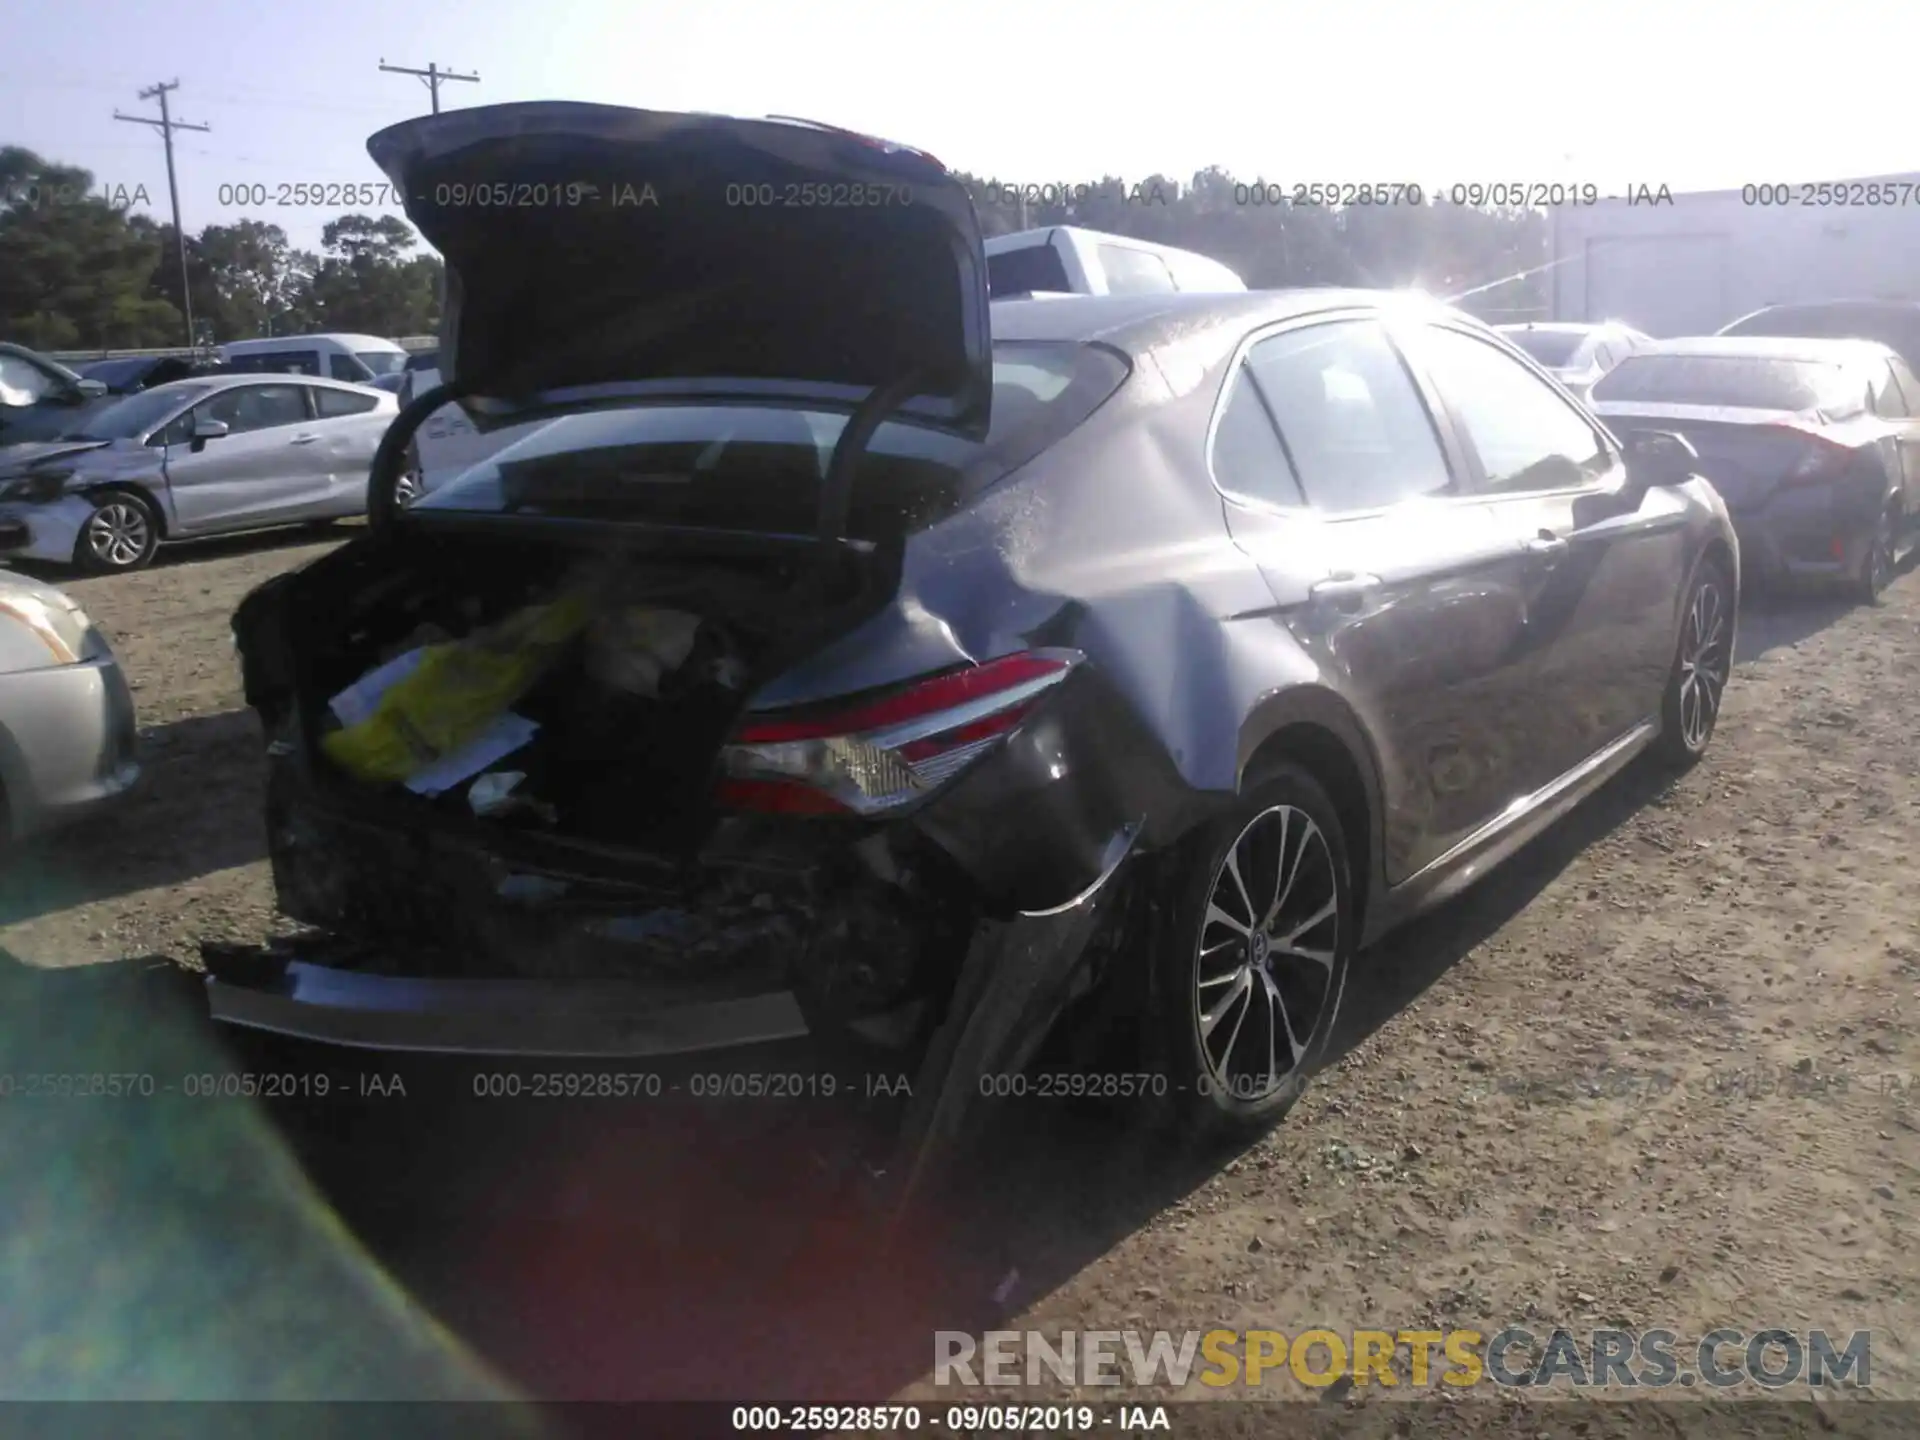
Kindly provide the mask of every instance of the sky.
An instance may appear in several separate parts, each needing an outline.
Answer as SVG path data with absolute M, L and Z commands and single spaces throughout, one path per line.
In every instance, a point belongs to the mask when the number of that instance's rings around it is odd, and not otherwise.
M 804 116 L 914 145 L 959 168 L 1019 186 L 1187 175 L 1214 163 L 1249 181 L 1443 184 L 1468 181 L 1707 189 L 1920 171 L 1920 138 L 1912 114 L 1920 7 L 1875 0 L 1755 4 L 1451 0 L 1441 5 L 1363 0 L 975 1 L 959 4 L 738 0 L 329 0 L 322 6 L 295 0 L 8 0 L 0 62 L 0 139 L 94 171 L 97 193 L 126 194 L 161 220 L 169 217 L 161 135 L 113 114 L 158 114 L 137 92 L 159 80 L 181 82 L 169 98 L 175 118 L 212 126 L 175 135 L 183 222 L 189 231 L 250 216 L 282 225 L 296 245 L 315 249 L 331 209 L 277 204 L 282 185 L 384 181 L 364 152 L 369 133 L 428 110 L 427 86 L 379 64 L 452 67 L 481 81 L 442 85 L 442 107 L 563 98 L 661 109 Z

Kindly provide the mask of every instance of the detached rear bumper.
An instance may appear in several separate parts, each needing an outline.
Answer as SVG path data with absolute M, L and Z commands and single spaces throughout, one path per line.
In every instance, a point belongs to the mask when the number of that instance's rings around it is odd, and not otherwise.
M 633 1059 L 673 1056 L 803 1038 L 809 1031 L 796 998 L 788 991 L 684 1005 L 660 1005 L 658 994 L 634 982 L 401 977 L 344 970 L 267 951 L 248 955 L 208 946 L 206 986 L 212 1018 L 235 1025 L 307 1040 L 378 1050 L 496 1056 Z

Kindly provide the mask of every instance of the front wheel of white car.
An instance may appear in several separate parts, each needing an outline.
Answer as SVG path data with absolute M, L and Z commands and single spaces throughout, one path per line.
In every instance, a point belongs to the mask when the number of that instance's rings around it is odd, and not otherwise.
M 116 573 L 141 569 L 151 562 L 159 543 L 159 521 L 150 501 L 132 490 L 108 490 L 95 495 L 93 511 L 81 525 L 74 556 L 76 566 L 92 573 Z

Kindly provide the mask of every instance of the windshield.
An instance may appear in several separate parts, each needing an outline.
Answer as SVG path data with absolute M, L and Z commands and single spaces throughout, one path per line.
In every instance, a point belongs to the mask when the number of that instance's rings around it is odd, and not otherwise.
M 1510 330 L 1504 332 L 1506 338 L 1544 367 L 1556 368 L 1568 365 L 1586 338 L 1583 333 L 1573 332 L 1530 330 Z
M 61 437 L 65 439 L 106 441 L 141 438 L 183 407 L 207 393 L 206 387 L 191 387 L 178 390 L 169 389 L 141 392 L 110 404 L 87 416 L 81 424 Z
M 1663 403 L 1794 411 L 1841 406 L 1850 398 L 1854 381 L 1845 367 L 1832 363 L 1759 357 L 1673 354 L 1629 357 L 1596 384 L 1591 395 L 1594 402 Z
M 154 360 L 145 357 L 99 362 L 85 367 L 80 373 L 84 378 L 97 380 L 111 387 L 117 388 L 138 379 L 155 364 Z
M 743 507 L 750 506 L 750 529 L 810 533 L 821 484 L 847 416 L 824 411 L 733 405 L 656 405 L 565 417 L 542 427 L 418 501 L 410 513 L 438 510 L 523 513 L 571 517 L 615 513 L 677 523 L 740 527 Z M 907 423 L 880 426 L 862 464 L 848 533 L 857 537 L 891 529 L 904 507 L 928 518 L 948 501 L 1025 463 L 1085 420 L 1125 379 L 1128 367 L 1113 351 L 1063 342 L 1006 342 L 995 346 L 991 431 L 979 444 Z
M 407 357 L 403 351 L 371 351 L 355 352 L 356 358 L 370 370 L 374 376 L 380 376 L 398 373 L 404 368 Z

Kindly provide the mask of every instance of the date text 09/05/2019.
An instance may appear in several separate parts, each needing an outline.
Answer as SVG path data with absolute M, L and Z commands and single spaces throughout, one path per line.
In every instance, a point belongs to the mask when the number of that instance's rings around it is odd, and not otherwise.
M 1079 1404 L 1020 1405 L 1016 1404 L 956 1405 L 925 1411 L 919 1405 L 746 1405 L 732 1407 L 731 1428 L 737 1433 L 771 1432 L 784 1434 L 913 1433 L 932 1423 L 954 1434 L 1023 1434 L 1132 1433 L 1173 1429 L 1165 1406 L 1129 1404 L 1094 1406 Z
M 397 1072 L 361 1071 L 334 1075 L 322 1069 L 276 1072 L 207 1071 L 162 1078 L 146 1072 L 64 1072 L 0 1073 L 0 1101 L 46 1099 L 60 1100 L 145 1099 L 164 1095 L 198 1099 L 248 1099 L 407 1098 L 404 1080 Z

